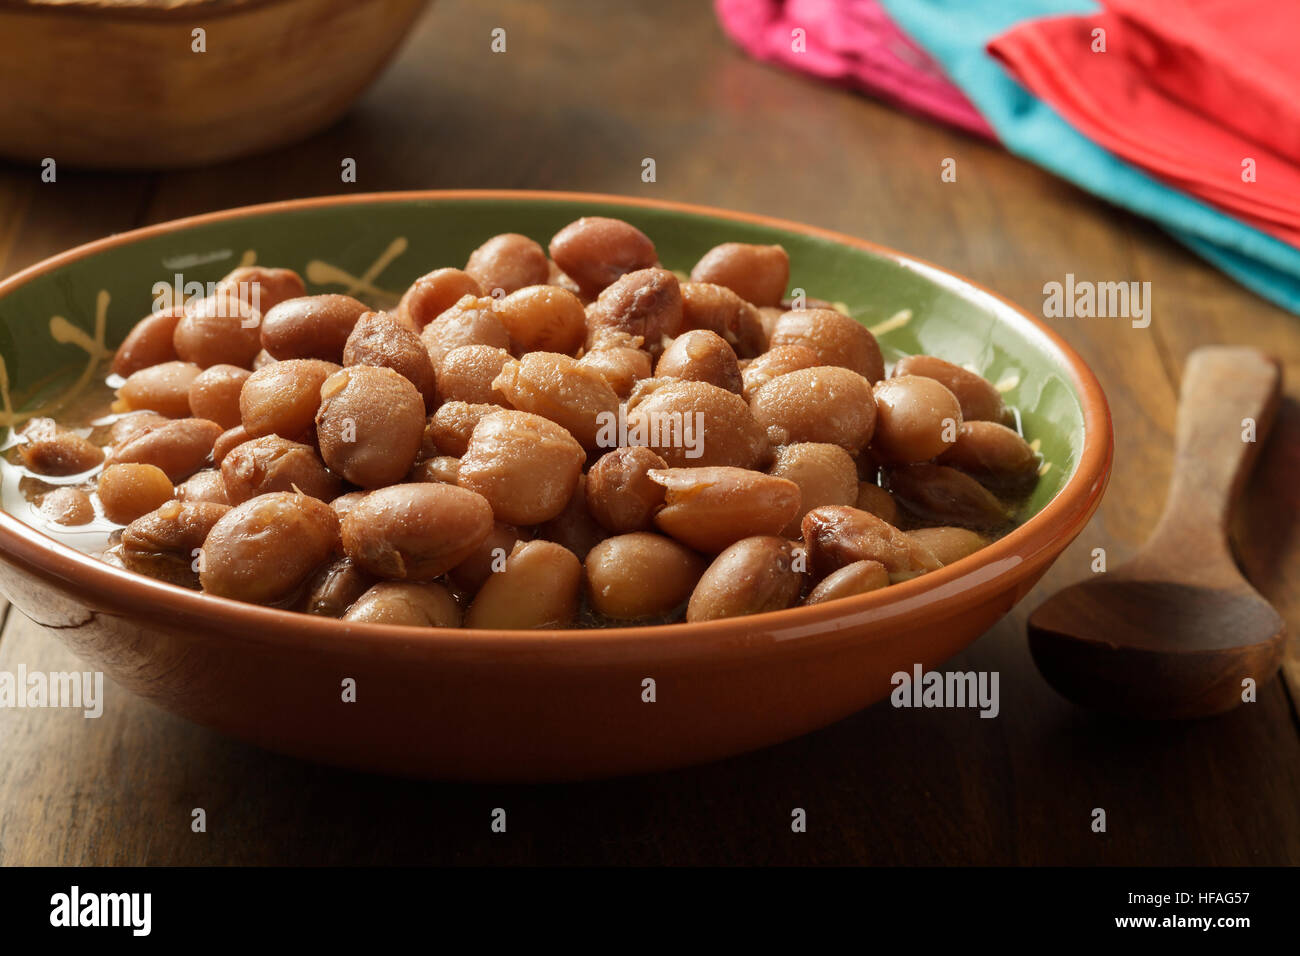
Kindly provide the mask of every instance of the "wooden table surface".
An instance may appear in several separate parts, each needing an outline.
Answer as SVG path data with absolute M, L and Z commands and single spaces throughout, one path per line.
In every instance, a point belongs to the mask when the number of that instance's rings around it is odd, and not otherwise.
M 1084 713 L 1056 695 L 1035 671 L 1026 646 L 1024 619 L 1049 593 L 1088 574 L 1091 549 L 1104 546 L 1112 566 L 1132 554 L 1155 523 L 1169 475 L 1177 386 L 1189 350 L 1206 343 L 1249 343 L 1279 355 L 1286 367 L 1288 399 L 1235 526 L 1242 568 L 1296 630 L 1300 622 L 1300 547 L 1295 539 L 1300 451 L 1300 320 L 1266 304 L 1205 265 L 1151 225 L 1104 204 L 998 149 L 854 95 L 749 61 L 727 44 L 702 2 L 436 2 L 389 71 L 339 125 L 289 149 L 212 168 L 163 174 L 82 173 L 60 168 L 57 184 L 42 184 L 37 169 L 0 164 L 0 274 L 7 274 L 73 245 L 141 225 L 243 204 L 345 191 L 433 188 L 555 188 L 651 196 L 770 214 L 870 238 L 954 269 L 1039 313 L 1047 280 L 1151 281 L 1153 322 L 1143 330 L 1122 319 L 1051 319 L 1102 379 L 1115 418 L 1116 461 L 1099 514 L 1028 599 L 948 667 L 1001 672 L 1001 717 L 984 721 L 972 711 L 874 708 L 805 738 L 710 766 L 630 780 L 542 787 L 429 784 L 340 772 L 261 752 L 165 713 L 109 684 L 101 720 L 59 710 L 0 710 L 0 864 L 640 863 L 1300 864 L 1300 736 L 1292 703 L 1300 672 L 1293 644 L 1288 678 L 1262 687 L 1258 701 L 1216 720 L 1160 725 L 1125 724 Z M 0 671 L 74 669 L 70 653 L 11 609 L 0 638 Z M 488 814 L 507 807 L 510 832 L 493 836 Z M 357 159 L 357 185 L 339 183 L 342 158 Z M 507 29 L 507 53 L 489 52 L 490 30 Z M 808 832 L 791 833 L 791 807 L 806 808 Z M 193 807 L 207 810 L 207 833 L 190 831 Z M 1094 807 L 1107 809 L 1108 832 L 1091 832 Z M 657 183 L 640 181 L 643 158 L 656 159 Z M 940 181 L 941 162 L 956 159 L 957 182 Z

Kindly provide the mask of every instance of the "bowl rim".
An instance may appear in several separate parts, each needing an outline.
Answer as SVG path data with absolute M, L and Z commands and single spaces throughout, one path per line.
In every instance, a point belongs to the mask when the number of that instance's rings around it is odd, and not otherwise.
M 308 197 L 238 207 L 157 223 L 85 243 L 34 264 L 0 281 L 0 299 L 40 276 L 112 248 L 208 224 L 319 208 L 438 201 L 552 202 L 606 204 L 741 222 L 790 232 L 863 250 L 987 299 L 1003 319 L 1046 344 L 1067 371 L 1083 412 L 1083 441 L 1073 475 L 1036 515 L 978 552 L 935 571 L 879 590 L 827 603 L 704 622 L 575 629 L 504 630 L 424 627 L 350 622 L 207 595 L 115 567 L 66 545 L 0 509 L 0 557 L 57 587 L 127 616 L 148 619 L 162 615 L 178 626 L 217 627 L 244 641 L 314 649 L 338 643 L 387 648 L 504 651 L 562 656 L 560 650 L 661 657 L 698 656 L 706 637 L 729 639 L 707 645 L 711 651 L 749 652 L 754 638 L 805 643 L 866 621 L 880 625 L 940 602 L 973 596 L 997 579 L 1019 580 L 1018 569 L 1037 566 L 1036 558 L 1073 539 L 1094 513 L 1108 480 L 1113 454 L 1112 424 L 1107 401 L 1095 374 L 1059 335 L 1027 311 L 972 280 L 927 261 L 854 236 L 770 216 L 675 201 L 573 191 L 452 189 L 380 192 Z

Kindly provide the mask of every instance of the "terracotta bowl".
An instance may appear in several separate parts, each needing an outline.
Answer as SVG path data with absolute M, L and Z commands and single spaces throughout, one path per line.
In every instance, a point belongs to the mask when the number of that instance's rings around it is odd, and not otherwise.
M 390 59 L 429 0 L 5 0 L 0 2 L 0 154 L 22 160 L 107 168 L 183 167 L 220 161 L 294 142 L 332 123 L 362 94 Z
M 858 239 L 788 222 L 670 203 L 565 193 L 433 192 L 311 199 L 238 209 L 141 229 L 76 248 L 0 282 L 0 349 L 6 422 L 68 401 L 79 379 L 93 379 L 106 352 L 150 306 L 152 283 L 183 270 L 187 281 L 216 279 L 241 260 L 297 268 L 316 291 L 347 291 L 383 306 L 417 276 L 436 266 L 461 263 L 482 239 L 502 231 L 522 231 L 542 241 L 580 214 L 625 217 L 652 236 L 667 267 L 686 270 L 705 249 L 725 240 L 779 242 L 790 252 L 794 282 L 812 295 L 843 302 L 857 319 L 876 328 L 887 355 L 924 351 L 969 364 L 1007 388 L 1007 399 L 1020 409 L 1027 438 L 1039 441 L 1046 469 L 1017 529 L 978 553 L 938 571 L 872 594 L 816 606 L 702 624 L 542 632 L 500 632 L 357 625 L 227 601 L 153 581 L 102 564 L 0 511 L 0 585 L 15 606 L 120 685 L 192 720 L 271 749 L 347 767 L 435 778 L 475 780 L 564 780 L 646 772 L 717 759 L 784 740 L 832 723 L 887 696 L 894 672 L 936 668 L 979 636 L 1023 597 L 1094 513 L 1107 482 L 1113 447 L 1108 409 L 1097 380 L 1065 343 L 1027 313 L 956 275 Z M 356 703 L 343 703 L 340 687 L 348 677 L 356 681 Z M 642 701 L 645 680 L 655 681 L 655 702 Z

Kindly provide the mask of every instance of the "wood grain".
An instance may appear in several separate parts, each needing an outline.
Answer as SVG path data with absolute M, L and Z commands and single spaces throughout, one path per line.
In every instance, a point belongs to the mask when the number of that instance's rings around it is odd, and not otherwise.
M 1104 547 L 1112 564 L 1131 556 L 1155 525 L 1170 474 L 1178 374 L 1187 351 L 1207 342 L 1243 341 L 1283 354 L 1294 399 L 1300 361 L 1300 321 L 1270 308 L 1206 267 L 1159 232 L 987 144 L 897 113 L 865 98 L 750 62 L 728 46 L 702 3 L 473 3 L 438 0 L 393 68 L 341 122 L 305 142 L 261 157 L 141 180 L 130 202 L 114 195 L 117 178 L 91 179 L 81 195 L 21 184 L 33 170 L 0 167 L 0 251 L 7 271 L 95 234 L 243 203 L 356 190 L 471 187 L 573 188 L 698 202 L 782 216 L 864 236 L 952 268 L 1039 312 L 1045 282 L 1065 277 L 1153 282 L 1154 320 L 1146 330 L 1117 319 L 1050 319 L 1093 367 L 1106 389 L 1116 421 L 1116 470 L 1098 517 L 1020 607 L 948 667 L 999 672 L 1002 712 L 988 721 L 969 711 L 874 708 L 807 738 L 706 767 L 635 779 L 556 787 L 467 787 L 397 781 L 305 765 L 223 739 L 109 687 L 105 715 L 93 721 L 62 711 L 0 711 L 0 863 L 924 863 L 1227 864 L 1300 863 L 1300 738 L 1283 684 L 1264 686 L 1259 701 L 1224 717 L 1179 726 L 1122 724 L 1078 710 L 1051 690 L 1033 667 L 1024 635 L 1025 616 L 1051 592 L 1089 574 L 1092 548 Z M 1289 402 L 1257 467 L 1235 538 L 1244 569 L 1294 628 L 1300 619 L 1300 552 L 1279 514 L 1295 515 L 1296 419 Z M 0 670 L 74 668 L 62 647 L 12 613 L 0 644 Z M 508 834 L 491 835 L 488 814 L 498 805 L 508 810 Z M 508 53 L 489 53 L 490 30 L 507 29 Z M 338 180 L 343 157 L 357 159 L 356 186 Z M 808 833 L 789 830 L 794 807 L 808 810 Z M 195 806 L 209 814 L 206 835 L 189 830 Z M 1108 832 L 1089 830 L 1094 807 L 1107 809 Z M 941 182 L 940 163 L 957 159 L 957 182 Z M 656 159 L 657 182 L 639 179 L 644 157 Z

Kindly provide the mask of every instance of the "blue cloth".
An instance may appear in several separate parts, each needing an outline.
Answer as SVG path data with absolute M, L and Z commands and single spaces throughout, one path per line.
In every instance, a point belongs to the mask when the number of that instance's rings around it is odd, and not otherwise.
M 946 71 L 994 128 L 1005 146 L 1012 152 L 1117 205 L 1156 221 L 1179 241 L 1253 291 L 1290 311 L 1300 313 L 1300 251 L 1186 194 L 1165 185 L 1081 135 L 1054 110 L 1010 77 L 984 49 L 991 39 L 1027 18 L 1095 12 L 1097 5 L 1089 0 L 880 0 L 897 24 L 944 67 Z

